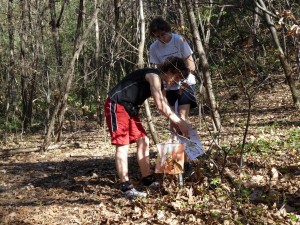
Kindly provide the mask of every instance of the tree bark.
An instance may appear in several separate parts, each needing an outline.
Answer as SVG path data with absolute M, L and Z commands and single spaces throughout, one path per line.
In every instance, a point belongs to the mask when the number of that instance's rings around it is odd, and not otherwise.
M 278 52 L 277 54 L 279 58 L 280 62 L 285 74 L 285 76 L 291 91 L 293 101 L 295 106 L 299 109 L 300 109 L 300 96 L 297 90 L 293 76 L 293 71 L 291 66 L 288 61 L 286 56 L 282 48 L 277 34 L 276 29 L 271 17 L 265 4 L 263 0 L 257 0 L 256 3 L 259 8 L 263 11 L 267 24 L 268 27 L 271 33 L 274 43 L 275 47 L 276 47 Z
M 180 30 L 182 30 L 183 32 L 184 28 L 184 24 L 185 26 L 184 22 L 183 9 L 182 1 L 180 0 L 176 0 L 178 6 L 177 10 L 178 9 L 179 18 L 179 22 L 178 25 L 180 26 Z
M 59 32 L 60 23 L 60 19 L 57 19 L 56 15 L 55 0 L 49 0 L 50 11 L 51 17 L 50 25 L 52 30 L 52 36 L 55 48 L 56 53 L 56 57 L 57 63 L 59 67 L 59 70 L 63 69 L 61 68 L 63 64 L 62 55 L 62 51 Z M 62 10 L 60 14 L 61 16 L 62 14 Z M 63 11 L 63 6 L 62 9 Z M 65 3 L 65 0 L 64 1 Z
M 32 126 L 33 107 L 33 102 L 36 90 L 36 71 L 38 71 L 39 57 L 38 51 L 39 46 L 38 35 L 34 35 L 33 28 L 33 21 L 32 21 L 30 4 L 27 4 L 27 8 L 24 0 L 20 1 L 21 15 L 22 27 L 20 30 L 20 55 L 21 65 L 24 65 L 24 69 L 21 70 L 21 85 L 22 107 L 22 114 L 23 128 L 25 131 Z M 33 58 L 30 58 L 30 55 L 26 54 L 28 50 L 33 53 Z M 31 34 L 36 38 L 28 38 L 27 34 Z M 26 15 L 26 9 L 28 12 Z M 25 66 L 26 64 L 31 66 Z M 27 19 L 25 18 L 27 14 Z M 24 40 L 28 40 L 27 42 Z M 35 44 L 32 43 L 35 42 Z
M 87 61 L 84 47 L 83 46 L 81 57 L 80 55 L 78 66 L 79 71 L 82 77 L 82 85 L 80 91 L 81 99 L 81 103 L 83 115 L 85 114 L 87 110 L 86 107 L 87 102 L 86 101 L 88 96 L 87 83 L 88 76 L 87 69 Z M 76 37 L 78 38 L 79 35 L 83 33 L 83 29 L 85 22 L 85 13 L 86 15 L 85 8 L 85 0 L 80 0 L 79 9 L 79 13 L 77 22 Z
M 76 40 L 75 41 L 74 49 L 74 53 L 69 65 L 68 69 L 64 75 L 62 82 L 59 98 L 59 100 L 56 105 L 51 117 L 51 119 L 47 133 L 45 137 L 44 142 L 41 148 L 41 151 L 46 151 L 50 144 L 50 136 L 53 129 L 54 128 L 55 118 L 58 113 L 59 110 L 61 112 L 60 113 L 59 117 L 63 117 L 67 104 L 67 100 L 69 92 L 71 88 L 72 81 L 74 76 L 74 71 L 75 63 L 78 58 L 81 51 L 92 28 L 94 24 L 100 9 L 101 8 L 97 7 L 93 14 L 90 22 L 86 30 L 84 31 L 83 35 Z
M 100 43 L 99 24 L 98 17 L 95 21 L 95 51 L 94 64 L 96 69 L 95 74 L 96 80 L 95 78 L 95 82 L 96 88 L 95 86 L 96 93 L 95 97 L 96 96 L 94 100 L 97 107 L 96 111 L 97 115 L 97 122 L 101 127 L 102 125 L 102 120 L 103 122 L 102 113 L 102 106 L 101 95 L 103 87 L 101 84 L 100 69 L 100 62 L 99 64 L 100 56 Z M 94 0 L 94 10 L 96 10 L 97 4 L 97 0 Z
M 7 82 L 7 87 L 6 85 L 7 90 L 5 116 L 5 124 L 4 141 L 5 145 L 7 141 L 8 126 L 9 124 L 9 115 L 11 110 L 15 111 L 16 97 L 16 93 L 15 74 L 14 69 L 15 65 L 14 52 L 14 43 L 15 39 L 14 32 L 14 24 L 13 17 L 14 19 L 13 10 L 13 0 L 9 0 L 8 3 L 7 17 L 8 23 L 9 46 L 9 64 L 7 72 L 6 80 Z
M 145 23 L 143 5 L 143 0 L 139 0 L 139 4 L 140 20 L 141 24 L 140 29 L 140 41 L 138 49 L 138 66 L 139 68 L 143 68 L 144 66 L 144 59 L 143 55 L 145 42 Z M 146 112 L 148 125 L 153 139 L 154 143 L 157 144 L 159 143 L 159 139 L 153 123 L 152 121 L 152 117 L 150 107 L 148 101 L 149 100 L 145 100 L 144 105 Z
M 186 5 L 193 35 L 194 41 L 195 42 L 197 51 L 199 55 L 201 67 L 204 78 L 204 84 L 207 96 L 208 102 L 210 107 L 211 113 L 212 118 L 217 131 L 221 132 L 221 122 L 219 113 L 217 109 L 217 104 L 216 102 L 211 79 L 211 75 L 209 70 L 209 66 L 206 54 L 203 47 L 200 36 L 197 26 L 192 5 L 191 0 L 185 0 Z

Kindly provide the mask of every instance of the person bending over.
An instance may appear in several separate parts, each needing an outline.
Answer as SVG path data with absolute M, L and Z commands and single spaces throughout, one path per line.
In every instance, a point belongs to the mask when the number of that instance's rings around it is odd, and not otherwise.
M 146 99 L 152 96 L 159 112 L 171 121 L 182 134 L 187 137 L 190 125 L 177 115 L 170 107 L 166 98 L 163 86 L 163 82 L 169 85 L 177 83 L 186 79 L 189 73 L 189 70 L 183 60 L 178 57 L 169 57 L 161 65 L 159 69 L 151 68 L 145 68 L 136 70 L 128 74 L 113 88 L 108 92 L 108 96 L 105 102 L 105 115 L 107 124 L 111 138 L 111 143 L 116 146 L 115 160 L 117 172 L 120 180 L 120 188 L 123 194 L 131 198 L 139 196 L 146 196 L 146 193 L 137 191 L 131 183 L 129 178 L 128 167 L 128 152 L 130 143 L 136 143 L 137 160 L 142 177 L 141 181 L 144 186 L 156 188 L 159 185 L 156 180 L 150 169 L 149 148 L 149 139 L 139 117 L 139 106 L 143 104 Z

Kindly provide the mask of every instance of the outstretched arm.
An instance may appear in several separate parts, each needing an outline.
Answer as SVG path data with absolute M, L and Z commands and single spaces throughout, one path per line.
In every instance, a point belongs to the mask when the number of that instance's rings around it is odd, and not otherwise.
M 161 90 L 161 80 L 159 76 L 156 74 L 150 73 L 146 75 L 146 80 L 150 83 L 150 87 L 154 101 L 157 107 L 161 114 L 162 114 L 166 117 L 173 123 L 177 125 L 184 136 L 188 137 L 188 132 L 190 128 L 190 125 L 180 118 L 171 108 L 168 103 L 164 93 Z

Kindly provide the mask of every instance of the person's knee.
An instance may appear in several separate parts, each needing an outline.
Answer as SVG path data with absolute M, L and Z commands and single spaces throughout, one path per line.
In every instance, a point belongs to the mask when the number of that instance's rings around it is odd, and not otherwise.
M 178 107 L 178 113 L 179 117 L 183 119 L 184 120 L 186 120 L 188 118 L 189 110 L 190 106 L 188 104 L 186 105 L 182 105 Z
M 138 145 L 149 146 L 149 142 L 150 142 L 148 137 L 146 136 L 139 138 L 136 140 L 136 142 Z

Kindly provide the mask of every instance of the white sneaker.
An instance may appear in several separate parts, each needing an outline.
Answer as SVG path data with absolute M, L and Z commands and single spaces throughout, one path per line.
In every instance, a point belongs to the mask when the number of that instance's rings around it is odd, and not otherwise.
M 137 197 L 142 197 L 146 198 L 147 197 L 147 193 L 144 192 L 140 192 L 138 191 L 134 188 L 131 189 L 124 192 L 122 192 L 127 198 L 132 199 L 133 199 Z

